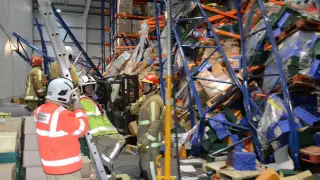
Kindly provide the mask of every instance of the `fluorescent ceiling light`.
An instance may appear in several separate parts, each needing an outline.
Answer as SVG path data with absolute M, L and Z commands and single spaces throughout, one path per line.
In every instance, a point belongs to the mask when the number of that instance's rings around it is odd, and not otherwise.
M 55 10 L 59 13 L 61 13 L 61 9 L 57 9 Z

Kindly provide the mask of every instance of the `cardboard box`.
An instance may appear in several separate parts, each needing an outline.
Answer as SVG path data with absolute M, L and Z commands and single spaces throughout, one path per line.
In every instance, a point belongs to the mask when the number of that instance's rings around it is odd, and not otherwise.
M 38 151 L 39 149 L 38 142 L 38 138 L 36 134 L 27 134 L 25 135 L 24 144 L 24 150 L 27 151 Z
M 36 134 L 36 124 L 33 117 L 31 116 L 27 116 L 29 117 L 25 117 L 24 130 L 24 134 Z
M 42 167 L 27 167 L 25 173 L 26 171 L 25 178 L 26 176 L 25 180 L 46 180 L 47 178 L 45 172 L 44 172 Z
M 138 135 L 137 134 L 137 122 L 135 121 L 131 121 L 133 122 L 130 122 L 128 127 L 131 135 L 134 136 Z
M 126 33 L 131 33 L 131 30 L 132 26 L 131 28 L 132 21 L 129 19 L 119 19 L 117 20 L 118 28 L 118 32 L 121 33 L 125 32 Z
M 90 178 L 91 174 L 91 160 L 86 156 L 82 156 L 82 162 L 81 177 L 84 178 Z
M 23 151 L 23 167 L 40 167 L 42 166 L 41 161 L 40 155 L 39 151 Z
M 16 180 L 16 164 L 14 163 L 8 163 L 6 164 L 0 164 L 0 174 L 1 180 Z
M 19 138 L 21 137 L 22 125 L 23 120 L 22 117 L 16 117 L 12 118 L 9 118 L 1 119 L 0 124 L 0 132 L 17 132 L 17 137 Z

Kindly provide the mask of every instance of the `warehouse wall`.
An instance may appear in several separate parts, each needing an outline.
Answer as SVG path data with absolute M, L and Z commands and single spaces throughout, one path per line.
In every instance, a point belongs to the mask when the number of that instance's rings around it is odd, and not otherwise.
M 3 29 L 4 30 L 0 29 L 0 65 L 1 63 L 0 72 L 0 101 L 5 102 L 13 96 L 16 96 L 24 94 L 26 78 L 27 73 L 30 69 L 29 65 L 13 51 L 14 47 L 11 44 L 4 32 L 5 31 L 10 37 L 13 32 L 17 33 L 32 43 L 33 36 L 32 25 L 32 0 L 1 0 L 0 11 L 0 23 Z M 28 49 L 27 52 L 29 54 L 32 52 Z
M 90 57 L 101 57 L 101 27 L 100 16 L 96 15 L 89 15 L 87 21 L 87 52 Z M 64 20 L 82 46 L 83 46 L 83 31 L 82 27 L 83 23 L 83 15 L 81 14 L 63 13 L 62 11 L 61 15 Z M 48 50 L 49 56 L 55 56 L 52 48 L 51 43 L 46 31 L 43 26 L 44 38 L 46 42 Z M 37 47 L 41 48 L 40 37 L 35 24 L 34 26 L 34 40 L 33 38 L 34 43 Z M 66 45 L 73 47 L 75 55 L 79 52 L 69 37 L 65 41 Z M 34 17 L 37 18 L 40 23 L 43 24 L 39 11 L 34 11 Z M 64 30 L 59 23 L 61 38 L 64 38 L 65 34 Z M 109 33 L 106 33 L 105 38 L 108 43 L 110 38 Z M 109 24 L 109 17 L 106 16 L 106 24 Z M 109 48 L 106 47 L 106 55 L 110 54 L 109 53 Z

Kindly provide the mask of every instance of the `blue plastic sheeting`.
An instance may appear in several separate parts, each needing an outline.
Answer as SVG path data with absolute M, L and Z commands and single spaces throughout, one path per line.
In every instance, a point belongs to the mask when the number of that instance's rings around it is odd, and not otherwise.
M 299 31 L 297 31 L 297 32 L 280 44 L 278 47 L 279 54 L 280 54 L 284 69 L 283 69 L 286 75 L 288 74 L 288 70 L 287 67 L 290 62 L 290 58 L 296 56 L 296 57 L 300 57 L 304 55 L 303 53 L 309 51 L 311 48 L 314 42 L 313 41 L 314 35 L 315 37 L 315 32 Z M 276 72 L 277 66 L 274 55 L 272 53 L 271 56 L 270 56 L 265 64 L 266 69 L 265 70 L 264 74 L 272 74 Z M 264 80 L 262 90 L 263 88 L 263 91 L 272 89 L 273 84 L 277 82 L 278 77 L 265 77 Z
M 236 170 L 243 171 L 256 170 L 256 157 L 255 153 L 249 152 L 233 152 L 232 159 L 232 167 Z
M 320 118 L 313 115 L 308 112 L 302 108 L 298 106 L 299 107 L 295 108 L 294 113 L 297 117 L 303 121 L 303 123 L 309 126 L 313 126 L 314 123 L 320 121 Z

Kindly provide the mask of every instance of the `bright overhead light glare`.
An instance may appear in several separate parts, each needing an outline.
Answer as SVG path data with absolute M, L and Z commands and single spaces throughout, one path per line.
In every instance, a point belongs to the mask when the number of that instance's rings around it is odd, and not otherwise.
M 59 13 L 61 13 L 61 9 L 59 9 L 55 10 Z

